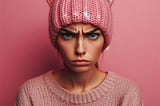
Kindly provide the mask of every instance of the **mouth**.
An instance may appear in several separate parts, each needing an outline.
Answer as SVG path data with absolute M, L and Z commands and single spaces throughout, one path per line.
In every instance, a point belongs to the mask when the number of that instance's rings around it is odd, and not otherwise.
M 73 60 L 72 63 L 73 65 L 78 66 L 86 66 L 90 64 L 90 61 L 89 60 L 81 59 L 76 59 L 78 60 Z

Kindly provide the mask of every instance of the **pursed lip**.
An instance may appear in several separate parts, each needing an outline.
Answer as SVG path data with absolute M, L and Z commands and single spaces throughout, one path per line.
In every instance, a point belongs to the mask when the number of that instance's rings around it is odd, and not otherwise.
M 89 65 L 90 61 L 85 59 L 77 59 L 72 61 L 73 65 L 80 66 L 82 66 Z

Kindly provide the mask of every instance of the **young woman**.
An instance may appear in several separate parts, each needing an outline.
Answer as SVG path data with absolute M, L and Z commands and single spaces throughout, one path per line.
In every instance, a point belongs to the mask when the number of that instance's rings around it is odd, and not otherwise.
M 126 79 L 112 72 L 106 72 L 106 70 L 102 71 L 98 66 L 98 60 L 100 56 L 103 51 L 110 43 L 112 32 L 112 25 L 111 6 L 113 1 L 107 0 L 47 0 L 50 7 L 49 22 L 50 39 L 58 52 L 61 56 L 64 63 L 64 68 L 60 70 L 51 70 L 35 78 L 29 80 L 23 84 L 20 88 L 17 98 L 16 106 L 142 106 L 142 101 L 141 94 L 137 86 L 133 82 Z

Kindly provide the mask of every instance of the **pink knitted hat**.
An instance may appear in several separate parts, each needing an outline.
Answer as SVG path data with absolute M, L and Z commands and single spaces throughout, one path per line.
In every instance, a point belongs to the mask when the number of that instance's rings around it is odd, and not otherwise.
M 113 1 L 114 0 L 47 0 L 48 3 L 50 7 L 49 22 L 49 31 L 52 42 L 55 46 L 56 43 L 55 42 L 58 31 L 64 26 L 75 23 L 84 23 L 91 24 L 101 29 L 104 35 L 105 40 L 104 47 L 105 48 L 110 44 L 112 33 L 112 23 L 111 8 Z

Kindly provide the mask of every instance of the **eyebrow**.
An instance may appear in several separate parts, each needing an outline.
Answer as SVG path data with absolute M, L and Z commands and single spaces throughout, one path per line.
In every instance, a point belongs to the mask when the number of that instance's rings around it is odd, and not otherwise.
M 93 33 L 98 30 L 100 29 L 98 28 L 96 28 L 92 30 L 84 33 L 84 34 L 88 34 Z M 61 31 L 70 32 L 68 33 L 78 34 L 74 32 L 63 28 L 62 27 Z

